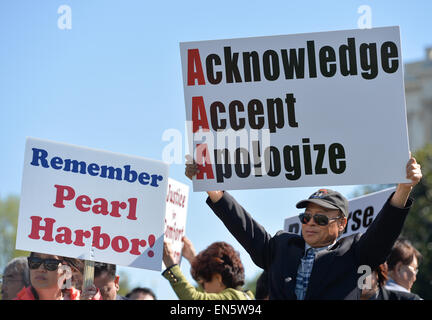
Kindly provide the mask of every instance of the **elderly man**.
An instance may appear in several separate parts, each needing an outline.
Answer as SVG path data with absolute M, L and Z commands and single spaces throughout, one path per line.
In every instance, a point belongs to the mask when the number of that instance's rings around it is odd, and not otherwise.
M 30 286 L 30 278 L 27 257 L 18 257 L 11 260 L 5 267 L 2 279 L 2 286 L 1 291 L 3 300 L 11 300 L 15 298 L 18 293 L 25 287 Z
M 302 223 L 302 236 L 281 231 L 272 236 L 259 224 L 251 216 L 227 191 L 208 191 L 207 203 L 228 229 L 250 255 L 255 264 L 268 272 L 270 299 L 360 299 L 362 283 L 358 284 L 362 272 L 358 273 L 360 266 L 369 266 L 371 271 L 385 261 L 393 245 L 400 233 L 412 202 L 409 196 L 412 189 L 420 180 L 422 176 L 420 166 L 412 156 L 406 167 L 407 177 L 411 182 L 398 185 L 396 191 L 391 195 L 374 221 L 364 234 L 355 234 L 338 240 L 338 236 L 342 233 L 347 223 L 348 207 L 348 200 L 338 192 L 327 189 L 320 189 L 308 198 L 297 203 L 297 208 L 305 208 L 305 212 L 299 216 Z M 198 164 L 186 164 L 185 174 L 191 179 L 199 170 Z

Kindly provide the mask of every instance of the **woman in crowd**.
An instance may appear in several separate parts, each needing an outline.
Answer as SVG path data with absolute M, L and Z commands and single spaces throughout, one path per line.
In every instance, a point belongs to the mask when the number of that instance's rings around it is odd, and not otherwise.
M 71 279 L 73 272 L 79 271 L 79 261 L 76 259 L 32 252 L 28 258 L 28 263 L 30 274 L 30 279 L 31 285 L 22 289 L 17 295 L 16 300 L 100 300 L 101 296 L 98 290 L 94 286 L 86 289 L 82 293 L 72 285 Z
M 182 273 L 178 264 L 175 264 L 174 254 L 169 243 L 165 242 L 164 247 L 163 260 L 167 268 L 162 274 L 169 282 L 180 300 L 249 300 L 254 299 L 253 292 L 241 290 L 244 283 L 244 269 L 239 256 L 232 246 L 225 242 L 216 242 L 212 244 L 207 248 L 196 255 L 191 241 L 185 237 L 183 239 L 184 246 L 181 254 L 188 260 L 191 265 L 191 275 L 201 286 L 197 289 L 190 284 Z

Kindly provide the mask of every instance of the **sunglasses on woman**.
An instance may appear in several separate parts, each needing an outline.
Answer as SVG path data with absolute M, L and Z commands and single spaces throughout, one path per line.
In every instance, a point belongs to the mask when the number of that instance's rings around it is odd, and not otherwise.
M 56 271 L 61 263 L 62 263 L 62 261 L 57 259 L 44 259 L 37 257 L 28 257 L 28 265 L 30 269 L 38 269 L 42 263 L 44 266 L 45 270 L 50 271 Z
M 336 220 L 341 218 L 341 216 L 334 218 L 330 218 L 327 216 L 323 214 L 317 214 L 313 215 L 309 213 L 306 212 L 304 213 L 299 214 L 299 218 L 302 224 L 307 224 L 313 217 L 314 222 L 319 225 L 321 226 L 325 226 L 328 225 L 331 220 Z

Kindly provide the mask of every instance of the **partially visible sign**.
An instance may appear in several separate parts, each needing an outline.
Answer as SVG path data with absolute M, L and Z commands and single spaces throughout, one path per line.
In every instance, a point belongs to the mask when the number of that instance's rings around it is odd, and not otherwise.
M 349 212 L 347 225 L 344 232 L 341 236 L 341 238 L 357 233 L 364 233 L 375 218 L 391 194 L 395 191 L 395 187 L 387 189 L 349 200 Z M 301 235 L 301 225 L 298 216 L 288 218 L 284 220 L 284 230 Z
M 183 248 L 183 243 L 182 238 L 185 234 L 187 215 L 187 211 L 189 195 L 189 186 L 179 182 L 169 177 L 168 182 L 168 193 L 166 199 L 165 233 L 165 241 L 169 242 L 174 253 L 175 261 L 176 264 L 180 264 L 182 248 Z
M 17 249 L 103 262 L 160 271 L 162 263 L 164 224 L 168 178 L 168 165 L 163 162 L 44 140 L 28 138 L 26 142 L 21 195 L 16 244 Z

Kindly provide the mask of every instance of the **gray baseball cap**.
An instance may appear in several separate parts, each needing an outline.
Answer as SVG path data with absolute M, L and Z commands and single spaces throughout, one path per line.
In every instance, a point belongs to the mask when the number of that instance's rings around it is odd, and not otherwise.
M 325 208 L 332 209 L 337 209 L 341 210 L 345 217 L 348 217 L 348 201 L 343 195 L 336 191 L 328 189 L 320 189 L 313 193 L 308 199 L 300 201 L 296 205 L 297 208 L 306 208 L 309 203 L 314 203 Z

